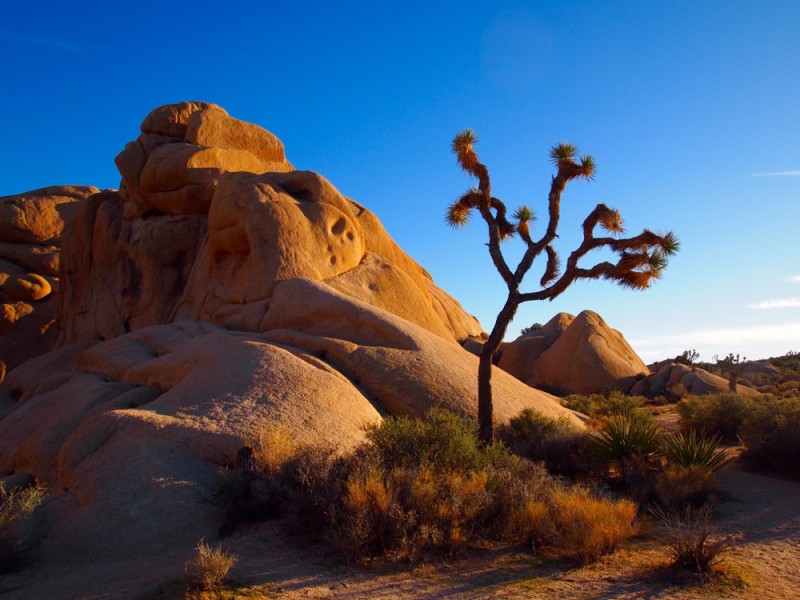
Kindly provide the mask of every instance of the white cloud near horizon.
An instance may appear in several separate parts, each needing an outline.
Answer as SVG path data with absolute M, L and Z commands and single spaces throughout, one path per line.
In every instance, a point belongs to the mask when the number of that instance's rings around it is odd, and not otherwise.
M 800 298 L 788 298 L 784 299 L 767 300 L 753 304 L 745 305 L 749 308 L 758 309 L 767 309 L 796 308 L 800 308 Z
M 703 329 L 677 333 L 629 338 L 629 342 L 645 362 L 673 357 L 688 348 L 696 348 L 703 356 L 704 360 L 710 360 L 711 356 L 716 353 L 723 355 L 749 345 L 770 344 L 785 344 L 788 348 L 800 344 L 800 321 L 773 324 L 711 329 Z
M 796 176 L 800 176 L 800 170 L 786 170 L 788 171 L 773 172 L 769 172 L 753 173 L 749 175 L 752 177 L 773 177 Z
M 800 283 L 800 275 L 795 275 L 787 278 L 786 281 L 796 283 Z

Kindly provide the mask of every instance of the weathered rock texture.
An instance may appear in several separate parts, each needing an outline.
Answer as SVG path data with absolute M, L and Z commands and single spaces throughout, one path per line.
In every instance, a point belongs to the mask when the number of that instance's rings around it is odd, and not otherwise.
M 498 363 L 500 367 L 531 386 L 550 390 L 560 394 L 585 394 L 617 390 L 628 391 L 636 381 L 648 375 L 650 371 L 619 332 L 610 328 L 599 315 L 591 311 L 584 311 L 576 317 L 563 313 L 558 314 L 540 330 L 529 333 L 506 345 Z
M 729 380 L 697 367 L 691 367 L 685 364 L 667 361 L 656 366 L 652 375 L 637 382 L 631 390 L 631 394 L 648 396 L 693 394 L 698 395 L 725 393 L 729 391 Z M 737 388 L 737 393 L 749 397 L 758 397 L 761 393 L 747 386 L 739 384 Z
M 340 194 L 326 179 L 314 173 L 291 169 L 279 140 L 263 129 L 232 119 L 221 108 L 202 103 L 184 103 L 155 109 L 142 124 L 142 134 L 116 158 L 122 177 L 121 191 L 94 192 L 80 201 L 61 248 L 60 348 L 18 365 L 0 385 L 0 476 L 32 474 L 50 488 L 51 500 L 42 508 L 50 528 L 41 548 L 46 557 L 79 556 L 88 561 L 194 545 L 200 537 L 214 537 L 224 517 L 213 499 L 220 466 L 232 466 L 238 449 L 269 427 L 281 428 L 299 444 L 322 443 L 346 450 L 362 440 L 364 427 L 391 413 L 421 416 L 435 405 L 474 415 L 477 402 L 477 360 L 458 343 L 482 334 L 479 324 L 391 239 L 372 212 Z M 495 417 L 502 422 L 527 407 L 581 424 L 553 398 L 500 371 L 495 376 Z M 29 298 L 42 295 L 47 286 L 21 268 L 11 289 Z M 57 250 L 57 235 L 46 239 Z
M 0 197 L 0 359 L 12 368 L 28 359 L 52 348 L 56 332 L 55 321 L 58 302 L 53 292 L 59 288 L 60 246 L 63 232 L 71 227 L 81 201 L 100 190 L 92 187 L 54 186 L 17 195 Z
M 141 327 L 184 319 L 211 321 L 250 331 L 260 331 L 277 283 L 297 277 L 326 282 L 332 288 L 403 317 L 454 343 L 481 333 L 481 327 L 457 302 L 434 284 L 429 274 L 396 245 L 372 212 L 341 194 L 326 179 L 312 172 L 294 171 L 285 158 L 282 143 L 266 130 L 231 118 L 221 108 L 203 103 L 184 103 L 155 109 L 143 122 L 141 135 L 116 158 L 122 177 L 120 192 L 100 193 L 81 205 L 74 233 L 62 249 L 66 276 L 60 320 L 62 344 L 97 338 L 107 339 Z

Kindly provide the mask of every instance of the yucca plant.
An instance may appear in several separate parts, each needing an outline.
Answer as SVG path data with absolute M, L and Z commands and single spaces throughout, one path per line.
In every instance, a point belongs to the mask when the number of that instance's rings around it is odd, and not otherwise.
M 603 278 L 632 289 L 645 289 L 661 276 L 669 257 L 679 250 L 678 238 L 671 231 L 660 235 L 646 229 L 637 236 L 623 238 L 623 221 L 619 211 L 599 203 L 582 223 L 582 243 L 570 253 L 563 271 L 559 255 L 554 246 L 560 219 L 561 197 L 568 182 L 575 179 L 594 180 L 597 165 L 590 155 L 579 156 L 578 147 L 569 143 L 557 144 L 550 149 L 550 157 L 557 171 L 552 178 L 547 204 L 548 221 L 540 237 L 534 238 L 532 228 L 536 213 L 529 207 L 523 206 L 516 210 L 509 221 L 506 205 L 492 194 L 488 168 L 479 159 L 474 148 L 478 140 L 474 132 L 468 129 L 454 137 L 452 148 L 462 169 L 478 180 L 478 186 L 470 189 L 448 207 L 445 219 L 453 228 L 468 225 L 473 210 L 477 210 L 488 226 L 489 250 L 493 263 L 508 289 L 508 297 L 480 354 L 478 378 L 478 414 L 480 437 L 485 444 L 493 440 L 491 372 L 494 356 L 519 305 L 524 302 L 538 300 L 552 300 L 563 292 L 576 280 Z M 500 242 L 518 235 L 526 247 L 524 255 L 513 271 L 503 256 Z M 522 292 L 520 288 L 523 279 L 536 259 L 541 257 L 545 260 L 538 291 Z M 616 255 L 616 262 L 601 262 L 587 268 L 578 264 L 591 251 L 607 249 Z M 598 227 L 606 233 L 599 236 L 594 235 Z
M 604 457 L 618 466 L 623 480 L 628 484 L 632 476 L 656 469 L 659 465 L 662 450 L 661 441 L 662 433 L 654 423 L 643 420 L 629 414 L 614 416 L 606 422 L 602 428 L 597 432 L 596 437 L 601 453 Z
M 718 448 L 722 438 L 717 436 L 707 437 L 702 436 L 692 429 L 683 431 L 664 434 L 661 438 L 661 445 L 664 456 L 669 463 L 676 466 L 689 467 L 700 467 L 712 471 L 716 471 L 730 460 L 723 449 Z

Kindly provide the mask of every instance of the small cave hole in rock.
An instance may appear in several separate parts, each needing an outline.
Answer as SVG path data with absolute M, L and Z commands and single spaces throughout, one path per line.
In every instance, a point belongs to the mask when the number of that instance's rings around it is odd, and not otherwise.
M 344 218 L 340 218 L 331 226 L 331 233 L 335 235 L 341 235 L 344 231 L 346 227 L 346 222 Z

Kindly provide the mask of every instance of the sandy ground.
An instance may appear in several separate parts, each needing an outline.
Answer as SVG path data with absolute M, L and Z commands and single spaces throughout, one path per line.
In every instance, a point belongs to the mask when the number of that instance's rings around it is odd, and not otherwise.
M 409 568 L 384 565 L 363 567 L 344 564 L 322 544 L 307 542 L 286 532 L 281 522 L 267 522 L 225 540 L 223 546 L 239 555 L 240 560 L 230 575 L 243 590 L 240 598 L 362 598 L 379 599 L 444 598 L 663 599 L 750 598 L 762 600 L 800 598 L 800 483 L 747 472 L 732 462 L 720 474 L 721 501 L 716 510 L 716 524 L 720 531 L 741 533 L 734 550 L 728 555 L 728 569 L 735 579 L 745 580 L 748 586 L 699 582 L 694 576 L 667 568 L 667 555 L 656 530 L 650 530 L 604 561 L 584 567 L 543 562 L 522 547 L 472 551 L 451 560 Z M 189 549 L 167 555 L 160 554 L 130 562 L 87 566 L 69 565 L 38 567 L 0 578 L 0 597 L 4 600 L 50 598 L 54 599 L 181 598 L 184 591 L 183 567 L 193 552 Z

